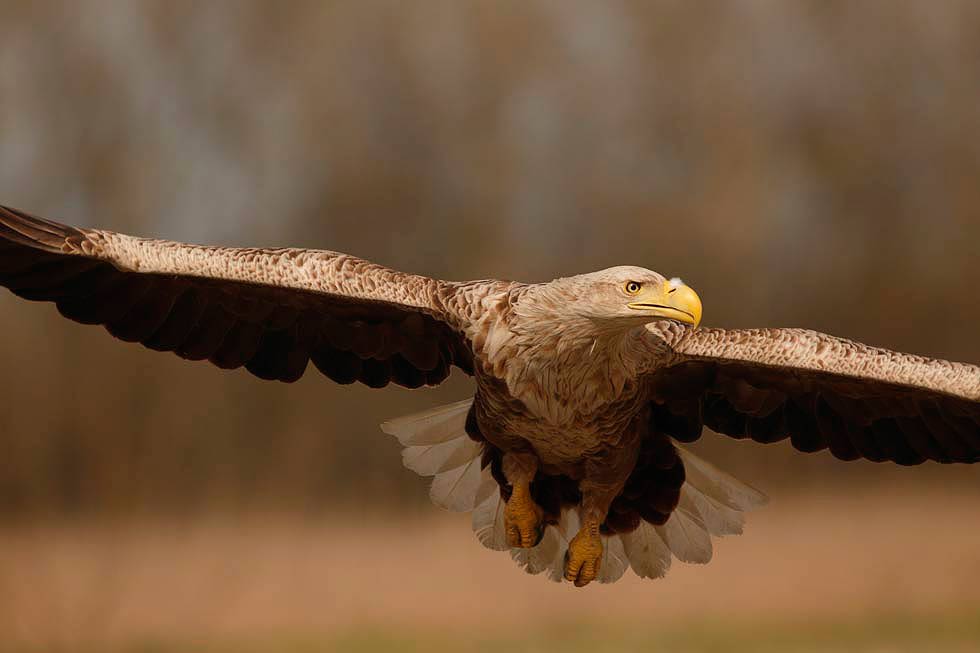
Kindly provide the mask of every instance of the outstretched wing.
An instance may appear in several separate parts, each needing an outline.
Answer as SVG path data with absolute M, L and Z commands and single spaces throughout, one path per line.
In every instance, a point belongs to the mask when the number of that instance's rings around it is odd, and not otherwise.
M 653 404 L 656 426 L 682 442 L 699 438 L 703 425 L 721 434 L 768 443 L 790 438 L 794 448 L 807 453 L 827 449 L 840 460 L 864 459 L 914 465 L 926 461 L 980 463 L 980 367 L 893 352 L 810 331 L 795 329 L 732 330 L 676 328 L 667 331 L 667 345 L 674 351 L 669 364 L 653 373 Z
M 391 382 L 408 387 L 437 384 L 447 378 L 452 364 L 472 374 L 472 350 L 462 333 L 458 309 L 465 303 L 464 286 L 402 273 L 341 253 L 299 249 L 243 249 L 208 247 L 137 238 L 106 231 L 73 228 L 0 206 L 0 284 L 25 299 L 55 302 L 63 316 L 82 323 L 103 325 L 117 338 L 231 369 L 243 366 L 259 378 L 291 382 L 301 378 L 310 360 L 323 374 L 340 383 L 359 381 L 371 387 L 382 387 Z

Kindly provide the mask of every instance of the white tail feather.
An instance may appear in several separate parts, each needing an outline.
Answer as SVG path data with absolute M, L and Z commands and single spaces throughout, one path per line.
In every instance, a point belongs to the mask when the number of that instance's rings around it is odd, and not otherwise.
M 672 558 L 670 550 L 657 531 L 655 526 L 645 521 L 641 521 L 639 527 L 630 533 L 622 535 L 625 552 L 631 566 L 636 574 L 642 578 L 660 578 L 665 576 L 670 567 Z
M 529 549 L 511 548 L 511 555 L 514 561 L 529 574 L 535 575 L 545 572 L 550 580 L 559 582 L 563 579 L 564 565 L 564 554 L 568 546 L 568 542 L 561 528 L 550 526 L 545 529 L 541 542 L 533 548 Z
M 566 509 L 562 511 L 558 525 L 550 525 L 546 528 L 541 541 L 537 546 L 531 549 L 511 549 L 511 556 L 527 573 L 536 574 L 546 572 L 549 579 L 554 582 L 561 582 L 564 577 L 564 571 L 565 559 L 571 539 L 577 534 L 581 525 L 578 511 Z
M 728 507 L 738 511 L 746 511 L 761 507 L 768 503 L 768 499 L 765 494 L 729 475 L 685 449 L 675 444 L 678 453 L 685 466 L 687 483 L 697 488 L 704 494 Z
M 608 535 L 602 535 L 601 539 L 603 546 L 603 553 L 601 561 L 599 574 L 597 580 L 601 583 L 613 583 L 622 577 L 630 566 L 623 542 L 620 534 Z
M 516 563 L 531 574 L 546 574 L 551 580 L 562 581 L 568 544 L 581 527 L 577 509 L 564 508 L 558 525 L 547 527 L 540 543 L 532 549 L 510 549 L 503 524 L 505 503 L 501 499 L 499 489 L 489 470 L 482 467 L 482 446 L 468 437 L 465 430 L 466 419 L 472 399 L 386 422 L 381 426 L 384 431 L 395 436 L 404 447 L 403 462 L 410 469 L 424 476 L 433 476 L 430 497 L 436 505 L 452 511 L 472 511 L 472 528 L 481 544 L 492 550 L 509 551 Z M 678 452 L 685 466 L 686 476 L 678 507 L 663 526 L 655 526 L 644 521 L 631 534 L 602 535 L 603 555 L 598 581 L 604 583 L 616 582 L 630 566 L 639 577 L 660 578 L 669 570 L 672 556 L 684 562 L 707 563 L 712 557 L 711 537 L 742 533 L 744 522 L 743 512 L 766 504 L 767 497 L 677 445 Z
M 682 488 L 682 495 L 694 505 L 701 517 L 708 532 L 714 536 L 737 535 L 742 533 L 744 522 L 743 513 L 724 505 L 720 502 L 706 495 L 693 485 L 685 484 Z
M 504 522 L 504 510 L 505 504 L 501 500 L 499 491 L 491 494 L 474 509 L 472 516 L 472 527 L 479 541 L 487 548 L 492 550 L 503 551 L 509 550 Z
M 389 420 L 381 424 L 381 430 L 396 437 L 402 445 L 431 445 L 458 438 L 465 430 L 465 421 L 473 399 L 470 399 L 441 406 L 419 413 Z
M 478 454 L 462 466 L 436 474 L 430 487 L 430 499 L 438 506 L 453 512 L 470 512 L 476 507 L 478 499 L 478 492 L 483 480 L 482 475 L 480 455 Z
M 467 400 L 425 411 L 416 415 L 391 420 L 382 424 L 381 429 L 395 437 L 406 447 L 403 451 L 403 462 L 406 467 L 422 476 L 433 476 L 433 481 L 430 490 L 430 497 L 436 505 L 451 511 L 466 512 L 473 510 L 488 493 L 484 485 L 485 479 L 481 464 L 482 446 L 470 438 L 465 431 L 465 423 L 472 400 Z M 481 497 L 481 487 L 485 491 Z
M 433 476 L 439 473 L 459 467 L 480 456 L 482 452 L 482 446 L 468 437 L 464 432 L 462 437 L 430 445 L 408 446 L 402 451 L 403 464 L 409 469 L 422 476 Z
M 709 562 L 713 553 L 711 538 L 703 519 L 697 509 L 686 497 L 686 493 L 682 491 L 680 502 L 664 525 L 655 527 L 657 531 L 674 556 L 683 562 L 702 564 Z

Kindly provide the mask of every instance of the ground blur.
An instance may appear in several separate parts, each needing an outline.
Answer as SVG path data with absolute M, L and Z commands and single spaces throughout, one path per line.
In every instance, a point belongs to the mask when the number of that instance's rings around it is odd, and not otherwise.
M 327 2 L 136 0 L 0 0 L 0 203 L 78 224 L 178 240 L 233 245 L 294 245 L 350 252 L 404 270 L 450 279 L 497 277 L 534 281 L 621 264 L 638 264 L 684 278 L 701 293 L 710 326 L 803 326 L 915 353 L 978 363 L 980 200 L 980 7 L 970 0 L 924 3 L 753 0 L 741 3 L 547 1 L 458 3 L 450 0 Z M 425 483 L 402 468 L 396 445 L 376 427 L 381 420 L 466 397 L 473 384 L 457 372 L 444 387 L 418 392 L 333 386 L 315 373 L 288 387 L 116 343 L 101 330 L 65 322 L 51 306 L 29 304 L 1 292 L 0 317 L 0 651 L 217 651 L 408 650 L 964 651 L 980 649 L 980 469 L 931 465 L 908 469 L 797 454 L 784 444 L 765 447 L 707 435 L 697 448 L 706 458 L 772 494 L 773 505 L 750 517 L 746 535 L 722 541 L 708 567 L 675 566 L 667 579 L 577 590 L 521 574 L 506 558 L 478 546 L 465 519 L 442 515 L 427 505 Z
M 429 513 L 397 518 L 374 510 L 303 520 L 275 515 L 215 515 L 209 519 L 46 523 L 0 532 L 0 632 L 5 636 L 0 651 L 383 650 L 394 645 L 411 650 L 490 650 L 500 646 L 522 651 L 596 650 L 969 651 L 980 645 L 980 529 L 976 511 L 980 491 L 953 494 L 884 487 L 855 496 L 831 490 L 815 495 L 777 497 L 772 505 L 751 516 L 745 535 L 718 541 L 713 562 L 703 567 L 675 562 L 666 579 L 650 582 L 629 574 L 616 584 L 578 589 L 520 572 L 506 554 L 482 549 L 470 532 L 467 518 Z

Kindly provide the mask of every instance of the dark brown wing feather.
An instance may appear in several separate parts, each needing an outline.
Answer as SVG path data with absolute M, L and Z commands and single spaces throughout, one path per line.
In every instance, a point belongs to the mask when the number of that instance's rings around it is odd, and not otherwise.
M 114 337 L 160 351 L 171 351 L 189 360 L 207 360 L 224 370 L 244 367 L 259 378 L 291 382 L 301 377 L 311 361 L 326 376 L 341 384 L 361 382 L 371 387 L 382 387 L 391 382 L 410 388 L 438 384 L 448 376 L 452 365 L 472 374 L 472 352 L 464 337 L 437 313 L 435 302 L 431 311 L 394 302 L 293 287 L 283 287 L 197 274 L 146 272 L 120 269 L 110 255 L 97 250 L 98 238 L 130 238 L 111 233 L 82 230 L 38 218 L 16 210 L 0 207 L 0 284 L 24 299 L 55 302 L 63 316 L 82 323 L 103 325 Z M 365 270 L 364 274 L 400 274 L 346 256 L 342 270 Z M 313 252 L 318 262 L 341 256 L 328 252 Z M 366 294 L 379 283 L 371 277 L 363 282 Z M 160 248 L 190 247 L 172 243 L 159 243 Z M 140 241 L 141 247 L 153 247 L 153 241 Z M 283 265 L 289 265 L 289 257 L 282 257 Z
M 876 349 L 808 331 L 774 330 L 743 332 L 708 329 L 687 332 L 672 345 L 681 353 L 676 363 L 653 373 L 653 417 L 656 429 L 686 443 L 698 439 L 704 426 L 718 433 L 768 444 L 789 438 L 794 448 L 806 453 L 828 449 L 837 458 L 844 460 L 864 459 L 912 466 L 926 461 L 980 463 L 980 402 L 971 395 L 980 380 L 980 370 L 972 366 L 938 361 Z M 950 369 L 948 378 L 939 378 L 932 369 Z M 892 364 L 896 370 L 891 381 L 887 379 Z M 836 355 L 847 356 L 846 364 Z

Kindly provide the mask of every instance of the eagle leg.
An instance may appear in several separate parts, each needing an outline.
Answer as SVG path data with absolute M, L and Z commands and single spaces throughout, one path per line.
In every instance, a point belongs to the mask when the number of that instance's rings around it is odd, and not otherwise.
M 600 520 L 592 518 L 584 522 L 580 530 L 571 541 L 566 556 L 565 571 L 564 575 L 565 579 L 573 582 L 576 587 L 583 587 L 598 577 L 602 560 L 603 548 L 599 533 Z
M 534 454 L 521 452 L 508 452 L 503 455 L 502 465 L 504 474 L 512 488 L 512 492 L 506 504 L 504 514 L 504 524 L 509 546 L 516 548 L 532 548 L 540 542 L 544 532 L 544 511 L 532 498 L 530 485 L 537 471 L 538 459 Z
M 601 524 L 606 520 L 612 502 L 621 493 L 636 463 L 641 443 L 635 430 L 625 434 L 622 448 L 612 448 L 585 461 L 583 477 L 579 483 L 582 499 L 580 508 L 581 528 L 570 542 L 566 555 L 564 577 L 580 588 L 598 578 L 603 554 L 603 547 L 600 535 Z

